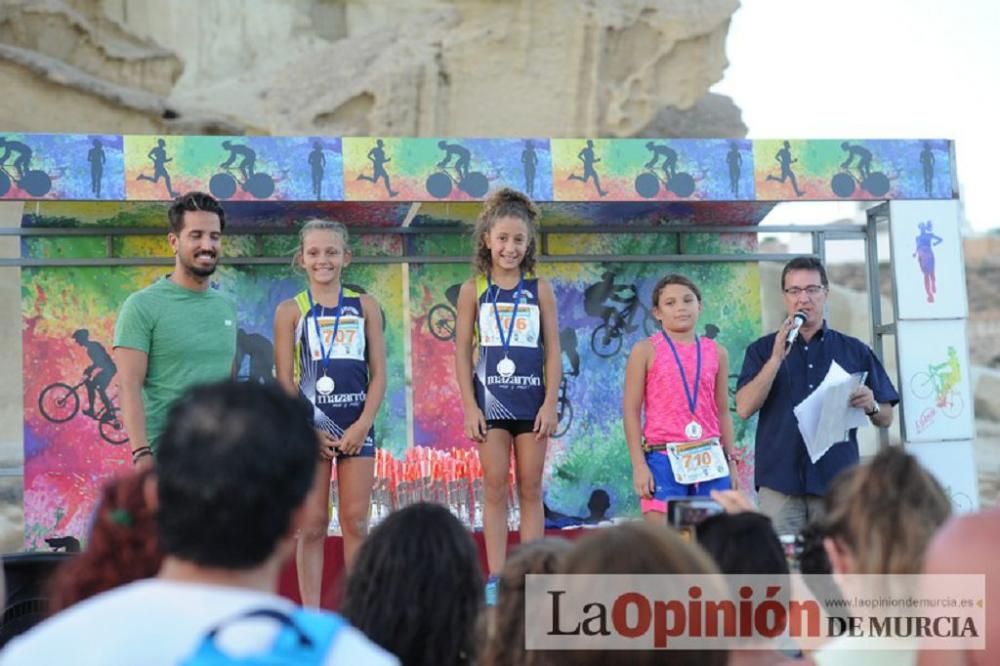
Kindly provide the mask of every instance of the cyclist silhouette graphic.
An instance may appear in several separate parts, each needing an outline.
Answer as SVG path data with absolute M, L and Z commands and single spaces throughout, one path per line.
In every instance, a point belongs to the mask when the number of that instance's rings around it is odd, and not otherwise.
M 575 174 L 570 174 L 567 180 L 578 180 L 585 183 L 592 178 L 599 194 L 602 198 L 608 194 L 601 188 L 599 176 L 594 168 L 595 164 L 602 160 L 596 157 L 593 148 L 593 141 L 588 139 L 585 146 L 578 154 L 578 159 L 583 162 L 584 170 L 583 176 L 579 176 Z
M 357 177 L 357 180 L 364 180 L 375 183 L 382 178 L 385 188 L 390 197 L 398 196 L 398 192 L 392 190 L 389 175 L 385 169 L 384 165 L 391 161 L 391 158 L 386 157 L 383 139 L 377 139 L 375 146 L 368 151 L 367 158 L 373 163 L 373 173 L 371 177 L 360 173 Z
M 925 191 L 928 196 L 932 195 L 935 160 L 930 142 L 925 142 L 919 158 L 922 166 L 923 179 Z
M 446 152 L 444 159 L 437 163 L 438 168 L 446 168 L 452 157 L 455 156 L 456 160 L 454 167 L 459 177 L 459 183 L 467 179 L 470 166 L 471 154 L 468 149 L 458 144 L 450 144 L 443 140 L 438 142 L 438 147 Z
M 739 181 L 743 160 L 737 143 L 732 142 L 726 156 L 726 161 L 728 166 L 731 194 L 735 197 L 739 196 Z
M 831 180 L 831 188 L 834 194 L 842 198 L 850 196 L 854 193 L 857 187 L 874 196 L 882 196 L 888 192 L 891 185 L 889 177 L 884 173 L 871 170 L 872 152 L 861 146 L 844 141 L 841 145 L 842 150 L 848 153 L 847 159 L 840 164 L 841 172 L 834 175 Z M 858 161 L 855 166 L 857 177 L 852 173 L 851 168 L 856 157 Z
M 694 192 L 695 186 L 694 178 L 689 173 L 677 171 L 678 153 L 672 148 L 664 144 L 656 144 L 651 141 L 645 144 L 647 149 L 653 153 L 652 158 L 643 165 L 644 171 L 635 178 L 635 191 L 644 198 L 653 198 L 661 191 L 661 185 L 679 197 L 688 197 Z M 661 156 L 663 160 L 661 167 L 663 174 L 661 178 L 654 169 Z
M 32 150 L 26 143 L 0 136 L 0 146 L 5 150 L 0 157 L 0 196 L 5 195 L 13 184 L 34 197 L 41 197 L 51 190 L 51 177 L 44 171 L 31 169 Z M 5 166 L 12 153 L 18 154 L 12 165 L 17 172 L 16 176 L 9 171 Z
M 560 329 L 559 335 L 563 372 L 559 386 L 557 404 L 557 420 L 558 424 L 553 436 L 559 438 L 566 434 L 573 422 L 573 406 L 569 396 L 569 379 L 579 377 L 581 360 L 578 349 L 578 340 L 575 328 Z
M 637 286 L 633 284 L 624 285 L 615 283 L 616 274 L 612 271 L 605 271 L 600 282 L 590 285 L 584 292 L 584 310 L 591 316 L 602 319 L 602 323 L 595 328 L 591 336 L 591 348 L 599 356 L 607 358 L 617 353 L 622 345 L 624 336 L 638 330 L 640 323 L 633 323 L 637 316 L 642 318 L 642 325 L 646 334 L 652 334 L 656 329 L 657 321 L 639 299 Z
M 94 138 L 92 141 L 92 147 L 88 152 L 87 158 L 90 165 L 91 180 L 92 192 L 96 198 L 100 198 L 103 171 L 103 167 L 106 161 L 106 157 L 100 139 Z
M 842 150 L 846 151 L 848 155 L 847 159 L 840 165 L 842 169 L 849 170 L 851 164 L 855 157 L 859 159 L 856 167 L 860 176 L 860 179 L 863 183 L 870 175 L 871 171 L 872 153 L 865 148 L 859 145 L 853 145 L 846 141 L 841 144 Z
M 222 148 L 230 152 L 228 159 L 219 165 L 221 169 L 226 169 L 233 165 L 238 156 L 242 159 L 237 167 L 243 176 L 244 181 L 249 181 L 255 172 L 256 152 L 248 146 L 240 144 L 236 144 L 229 141 L 222 141 Z
M 157 142 L 157 146 L 150 150 L 147 156 L 153 163 L 154 169 L 154 173 L 152 177 L 141 174 L 136 179 L 140 181 L 145 180 L 155 183 L 159 181 L 161 177 L 164 179 L 167 191 L 170 197 L 176 197 L 179 195 L 172 188 L 171 179 L 165 165 L 173 160 L 173 158 L 168 157 L 165 148 L 165 140 L 161 138 Z
M 586 288 L 584 295 L 584 309 L 590 316 L 601 318 L 604 324 L 608 324 L 611 317 L 618 312 L 617 307 L 609 302 L 616 303 L 629 304 L 638 297 L 634 285 L 615 284 L 616 273 L 612 271 L 605 271 L 601 277 L 601 281 Z M 625 327 L 625 332 L 632 332 L 637 330 L 637 325 L 629 323 Z
M 18 171 L 18 179 L 23 179 L 29 170 L 33 153 L 32 149 L 27 145 L 22 142 L 8 139 L 4 137 L 0 137 L 0 147 L 4 147 L 4 151 L 0 159 L 0 165 L 4 165 L 10 157 L 12 152 L 17 154 L 17 158 L 13 161 L 12 166 Z
M 928 303 L 933 303 L 936 293 L 935 257 L 933 247 L 942 243 L 943 239 L 933 233 L 932 221 L 928 220 L 927 222 L 918 224 L 920 232 L 915 239 L 916 247 L 912 256 L 917 258 L 919 265 L 924 277 L 924 285 Z
M 442 140 L 437 143 L 438 147 L 446 152 L 444 159 L 436 163 L 437 171 L 428 176 L 425 186 L 429 194 L 437 198 L 447 197 L 455 187 L 473 198 L 478 198 L 485 195 L 489 188 L 489 180 L 486 175 L 478 171 L 470 172 L 471 154 L 468 149 L 458 144 L 448 143 Z M 453 168 L 457 178 L 448 171 L 448 166 L 453 156 L 457 158 Z
M 791 158 L 790 145 L 789 141 L 784 141 L 783 146 L 774 157 L 778 161 L 781 169 L 780 176 L 767 175 L 766 181 L 775 181 L 784 183 L 786 179 L 790 179 L 794 191 L 797 196 L 802 196 L 806 193 L 798 189 L 797 180 L 791 169 L 791 165 L 798 161 L 797 158 Z
M 663 158 L 662 169 L 667 182 L 676 175 L 678 155 L 676 151 L 665 144 L 656 144 L 651 141 L 646 143 L 646 148 L 653 153 L 651 159 L 643 165 L 646 169 L 653 169 L 661 156 Z
M 105 348 L 100 343 L 89 340 L 89 329 L 78 329 L 71 335 L 77 344 L 85 349 L 92 364 L 86 368 L 83 373 L 87 379 L 85 386 L 89 405 L 81 412 L 89 417 L 96 417 L 98 411 L 95 407 L 95 391 L 100 397 L 104 410 L 109 411 L 114 409 L 106 390 L 117 371 L 117 367 Z
M 537 163 L 538 165 L 538 158 L 531 140 L 526 140 L 524 149 L 521 156 L 521 162 L 523 166 L 525 182 L 525 193 L 530 197 L 534 197 L 534 185 Z
M 318 200 L 322 200 L 322 181 L 325 170 L 326 160 L 322 144 L 319 140 L 313 143 L 313 150 L 309 153 L 308 162 L 310 166 L 314 197 Z

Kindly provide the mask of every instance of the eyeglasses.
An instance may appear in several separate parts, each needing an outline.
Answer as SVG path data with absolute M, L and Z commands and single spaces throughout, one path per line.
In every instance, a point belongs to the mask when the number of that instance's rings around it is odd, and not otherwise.
M 786 295 L 796 297 L 800 295 L 804 292 L 810 297 L 814 297 L 823 292 L 826 288 L 820 285 L 810 285 L 804 288 L 798 287 L 790 287 L 783 290 Z

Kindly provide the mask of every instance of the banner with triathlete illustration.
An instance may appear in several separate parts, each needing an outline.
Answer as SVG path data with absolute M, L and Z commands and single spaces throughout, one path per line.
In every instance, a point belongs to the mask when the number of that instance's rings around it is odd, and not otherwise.
M 83 537 L 104 478 L 131 468 L 127 435 L 122 425 L 112 347 L 115 318 L 127 295 L 168 274 L 170 266 L 110 267 L 22 268 L 24 411 L 24 495 L 26 548 L 44 548 L 43 538 L 52 535 Z M 273 382 L 273 313 L 278 303 L 304 289 L 304 277 L 289 266 L 297 238 L 296 234 L 266 236 L 266 252 L 289 257 L 289 264 L 264 266 L 221 266 L 212 277 L 213 286 L 234 300 L 238 310 L 237 373 L 241 381 Z M 397 456 L 406 449 L 408 440 L 404 350 L 403 266 L 397 264 L 357 264 L 346 269 L 345 283 L 374 295 L 381 305 L 385 327 L 388 384 L 387 393 L 375 427 L 379 444 Z M 159 258 L 172 257 L 165 233 L 165 206 L 161 204 L 134 205 L 106 204 L 99 206 L 48 202 L 24 221 L 30 227 L 158 227 L 164 234 L 116 236 L 113 250 L 120 255 Z M 266 224 L 277 230 L 311 217 L 330 215 L 325 210 L 286 210 L 283 217 L 269 205 L 248 208 L 232 205 L 223 244 L 226 257 L 248 256 L 256 251 L 256 241 L 239 230 Z M 31 258 L 68 257 L 99 259 L 107 255 L 104 237 L 49 238 L 44 236 L 23 238 L 22 253 Z M 353 246 L 360 255 L 398 255 L 398 237 L 367 235 Z M 349 204 L 343 205 L 337 217 L 353 227 L 358 221 Z
M 726 200 L 754 200 L 753 153 L 749 139 L 552 139 L 554 198 L 560 201 Z
M 123 137 L 118 135 L 88 134 L 52 134 L 0 133 L 0 199 L 21 200 L 30 199 L 85 200 L 121 200 L 125 197 L 124 180 Z
M 129 468 L 128 443 L 121 422 L 111 348 L 115 317 L 126 296 L 169 273 L 170 265 L 138 267 L 31 267 L 22 270 L 26 545 L 36 549 L 50 535 L 83 535 L 103 479 Z M 732 391 L 744 347 L 760 333 L 759 286 L 756 263 L 738 261 L 712 264 L 545 263 L 538 272 L 552 281 L 558 301 L 564 374 L 559 403 L 560 426 L 551 444 L 545 483 L 547 505 L 553 515 L 584 516 L 591 496 L 608 498 L 607 516 L 627 515 L 637 511 L 621 426 L 621 390 L 626 356 L 634 343 L 656 329 L 649 302 L 653 282 L 669 271 L 684 272 L 700 285 L 706 302 L 698 331 L 723 343 L 731 354 L 730 387 Z M 388 393 L 375 428 L 379 444 L 400 458 L 411 444 L 447 451 L 473 446 L 464 439 L 454 371 L 454 332 L 457 289 L 471 273 L 466 261 L 448 264 L 356 263 L 347 270 L 345 282 L 375 295 L 383 307 L 388 355 Z M 399 257 L 404 238 L 408 255 L 469 255 L 470 229 L 480 207 L 474 204 L 429 204 L 412 219 L 405 204 L 339 204 L 290 206 L 261 202 L 229 204 L 223 254 L 231 258 L 264 255 L 290 257 L 297 241 L 296 225 L 313 216 L 340 219 L 350 228 L 400 225 L 458 226 L 459 234 L 367 234 L 352 240 L 357 257 Z M 214 286 L 238 303 L 238 376 L 243 381 L 273 381 L 273 314 L 276 304 L 302 288 L 304 278 L 283 265 L 221 266 L 213 278 Z M 113 255 L 168 260 L 164 204 L 85 204 L 46 202 L 24 218 L 26 227 L 100 228 L 105 227 L 156 228 L 164 233 L 114 236 Z M 658 234 L 551 234 L 548 251 L 557 256 L 589 250 L 613 255 L 673 253 L 680 243 L 687 252 L 743 254 L 752 250 L 755 237 L 749 234 L 673 234 L 666 227 Z M 106 258 L 107 238 L 98 235 L 55 238 L 40 236 L 23 238 L 22 253 L 29 258 Z M 548 206 L 542 214 L 554 224 L 590 225 L 602 221 L 599 211 L 572 206 Z M 741 484 L 752 488 L 753 423 L 736 422 L 737 440 L 746 464 L 741 469 Z M 247 235 L 269 229 L 272 234 Z
M 907 442 L 975 439 L 974 407 L 967 340 L 966 321 L 962 319 L 949 320 L 909 320 L 896 322 L 897 355 L 901 380 L 901 415 L 903 438 Z
M 552 162 L 548 140 L 535 138 L 513 139 L 442 138 L 432 139 L 412 138 L 366 137 L 344 139 L 344 183 L 346 199 L 358 201 L 400 200 L 407 201 L 458 201 L 481 200 L 491 191 L 505 187 L 515 188 L 540 201 L 552 199 Z
M 340 137 L 182 136 L 125 136 L 125 172 L 127 196 L 131 200 L 170 200 L 187 191 L 200 190 L 210 192 L 219 200 L 253 201 L 262 200 L 289 201 L 335 201 L 343 199 L 343 164 Z
M 635 343 L 658 330 L 658 323 L 651 313 L 651 292 L 658 279 L 674 271 L 693 278 L 703 294 L 704 310 L 696 330 L 726 347 L 730 357 L 729 391 L 738 449 L 746 464 L 740 466 L 740 484 L 753 493 L 753 443 L 756 419 L 746 422 L 736 418 L 733 397 L 746 346 L 760 335 L 761 310 L 758 267 L 754 261 L 704 264 L 603 262 L 541 263 L 536 272 L 552 282 L 558 307 L 563 380 L 559 388 L 557 412 L 559 423 L 548 453 L 544 489 L 548 515 L 585 516 L 591 495 L 603 491 L 610 502 L 609 516 L 637 514 L 638 506 L 631 483 L 631 471 L 621 418 L 624 372 L 628 354 Z M 410 339 L 414 375 L 413 408 L 413 445 L 447 448 L 472 446 L 462 433 L 463 410 L 455 379 L 454 347 L 458 292 L 462 283 L 470 277 L 470 266 L 463 264 L 414 264 L 409 267 Z M 582 242 L 579 235 L 555 234 L 549 238 L 549 252 L 555 255 L 578 253 L 583 243 L 593 251 L 609 254 L 670 254 L 680 241 L 689 253 L 742 254 L 754 248 L 756 237 L 743 234 L 671 234 L 668 225 L 658 235 L 588 234 Z M 469 237 L 426 238 L 419 249 L 437 254 L 469 254 Z M 469 225 L 471 214 L 448 211 L 450 221 Z M 586 213 L 578 209 L 576 223 L 587 224 Z M 568 209 L 560 209 L 558 220 L 567 223 Z
M 690 139 L 524 138 L 411 137 L 93 135 L 0 133 L 0 199 L 118 200 L 145 201 L 171 200 L 178 192 L 203 188 L 223 200 L 310 202 L 315 201 L 478 201 L 500 187 L 514 187 L 541 201 L 613 202 L 628 201 L 789 201 L 809 200 L 948 199 L 957 198 L 952 141 L 941 139 Z
M 944 140 L 883 140 L 875 139 L 789 140 L 753 140 L 756 199 L 761 200 L 819 200 L 857 199 L 866 200 L 889 199 L 949 199 L 956 196 L 952 160 L 952 142 Z

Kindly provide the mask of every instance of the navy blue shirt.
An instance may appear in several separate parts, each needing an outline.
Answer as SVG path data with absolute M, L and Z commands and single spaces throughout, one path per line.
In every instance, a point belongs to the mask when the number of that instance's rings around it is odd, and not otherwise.
M 898 404 L 899 397 L 880 361 L 866 343 L 827 327 L 826 322 L 808 343 L 801 336 L 797 337 L 776 376 L 769 393 L 760 410 L 756 434 L 755 483 L 757 488 L 766 487 L 788 495 L 824 495 L 830 482 L 840 471 L 857 463 L 859 459 L 856 429 L 850 429 L 847 440 L 833 445 L 816 464 L 811 462 L 792 409 L 809 395 L 822 382 L 834 360 L 848 373 L 867 372 L 866 383 L 878 403 Z M 737 388 L 741 388 L 758 374 L 771 355 L 776 333 L 772 333 L 757 340 L 747 348 Z

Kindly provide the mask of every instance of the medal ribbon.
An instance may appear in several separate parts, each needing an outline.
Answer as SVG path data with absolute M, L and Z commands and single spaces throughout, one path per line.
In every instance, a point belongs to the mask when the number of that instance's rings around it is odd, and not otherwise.
M 488 273 L 487 278 L 489 291 L 496 285 L 492 300 L 493 310 L 498 328 L 498 332 L 505 358 L 508 357 L 509 349 L 513 334 L 520 298 L 523 286 L 523 273 L 519 278 L 519 282 L 514 295 L 514 305 L 511 318 L 505 338 L 502 324 L 497 305 L 498 298 L 501 290 L 500 286 L 493 284 Z
M 702 365 L 702 358 L 699 337 L 695 334 L 696 356 L 696 368 L 694 380 L 693 391 L 689 386 L 687 380 L 685 371 L 675 346 L 671 339 L 662 329 L 661 333 L 668 344 L 673 354 L 677 366 L 679 370 L 686 398 L 693 418 L 695 413 L 698 399 L 698 388 L 700 380 Z
M 341 316 L 343 309 L 343 286 L 341 285 L 338 298 L 338 304 L 335 310 L 335 318 L 333 334 L 331 340 L 331 344 L 328 349 L 324 347 L 323 337 L 320 325 L 318 320 L 320 316 L 315 313 L 315 306 L 313 298 L 311 294 L 311 290 L 307 290 L 307 294 L 313 319 L 322 360 L 321 363 L 323 369 L 324 375 L 327 375 L 330 358 L 336 341 Z M 323 308 L 321 305 L 321 312 Z

